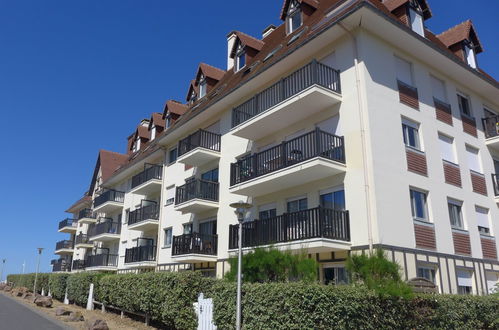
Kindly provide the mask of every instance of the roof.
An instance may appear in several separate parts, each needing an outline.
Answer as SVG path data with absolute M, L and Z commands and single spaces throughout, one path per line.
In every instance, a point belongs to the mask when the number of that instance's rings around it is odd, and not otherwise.
M 156 112 L 151 115 L 151 117 L 150 122 L 148 127 L 149 131 L 151 129 L 153 125 L 157 127 L 165 127 L 165 119 L 163 118 L 163 114 L 158 112 Z
M 236 31 L 232 32 L 236 35 L 237 39 L 239 39 L 242 44 L 246 46 L 254 49 L 258 51 L 259 51 L 263 48 L 264 44 L 264 42 L 263 41 L 256 38 L 248 35 L 239 31 Z M 237 46 L 237 42 L 235 42 L 232 50 L 231 51 L 231 56 L 232 58 L 235 54 L 235 49 Z
M 175 100 L 168 100 L 165 104 L 163 115 L 163 118 L 166 118 L 167 113 L 173 113 L 178 115 L 182 115 L 187 111 L 188 107 L 188 105 Z
M 396 9 L 403 5 L 404 5 L 410 1 L 408 0 L 387 0 L 382 3 L 391 12 Z M 419 3 L 423 12 L 423 17 L 425 20 L 430 18 L 432 17 L 432 13 L 430 8 L 426 0 L 419 0 Z
M 104 150 L 100 150 L 99 154 L 100 164 L 102 175 L 102 180 L 105 181 L 110 177 L 111 177 L 115 170 L 116 169 L 128 161 L 128 155 L 110 151 Z
M 191 80 L 190 82 L 188 91 L 186 97 L 186 101 L 189 101 L 193 90 L 198 96 L 198 88 L 195 83 L 195 80 Z
M 285 19 L 288 11 L 289 3 L 290 5 L 290 0 L 285 0 L 283 3 L 283 4 L 280 15 L 280 19 L 283 20 Z M 307 4 L 313 8 L 317 9 L 319 5 L 318 1 L 316 0 L 298 0 L 298 2 Z
M 196 81 L 197 81 L 201 72 L 207 77 L 215 80 L 218 81 L 223 78 L 224 75 L 226 71 L 215 67 L 204 63 L 200 63 L 197 72 L 196 77 Z
M 85 207 L 86 206 L 90 206 L 91 202 L 91 196 L 88 195 L 88 192 L 86 192 L 82 198 L 81 198 L 70 206 L 65 212 L 72 213 L 75 211 Z
M 483 51 L 482 46 L 475 31 L 475 29 L 471 20 L 467 20 L 443 32 L 437 36 L 447 47 L 449 47 L 455 44 L 464 40 L 472 40 L 476 46 L 475 50 L 477 54 Z

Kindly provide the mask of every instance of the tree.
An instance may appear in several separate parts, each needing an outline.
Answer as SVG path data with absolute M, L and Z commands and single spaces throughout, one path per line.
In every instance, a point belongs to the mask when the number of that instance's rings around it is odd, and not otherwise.
M 255 250 L 244 255 L 242 259 L 242 271 L 245 282 L 257 282 L 261 283 L 268 282 L 279 282 L 296 281 L 313 282 L 317 280 L 318 265 L 316 261 L 307 257 L 306 253 L 293 254 L 288 251 L 281 251 L 276 248 L 255 248 Z M 231 267 L 229 272 L 224 277 L 231 281 L 236 281 L 237 277 L 237 265 L 238 261 L 237 258 L 230 258 L 229 261 Z

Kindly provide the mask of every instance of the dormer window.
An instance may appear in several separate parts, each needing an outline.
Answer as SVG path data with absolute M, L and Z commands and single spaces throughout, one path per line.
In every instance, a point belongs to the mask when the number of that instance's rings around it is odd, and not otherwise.
M 206 95 L 207 91 L 207 82 L 205 77 L 203 76 L 205 75 L 201 75 L 199 82 L 199 97 L 202 98 Z
M 236 72 L 243 68 L 246 64 L 246 53 L 242 44 L 240 43 L 239 42 L 236 53 L 236 67 L 235 65 Z
M 189 101 L 191 104 L 195 102 L 197 100 L 197 96 L 195 91 L 193 90 L 191 93 L 189 100 Z
M 465 41 L 464 44 L 464 48 L 466 59 L 467 62 L 469 66 L 475 69 L 477 68 L 476 63 L 474 47 L 473 43 L 469 41 Z
M 151 128 L 151 140 L 153 140 L 156 136 L 156 127 L 154 124 Z
M 409 9 L 409 13 L 411 29 L 415 32 L 424 37 L 423 15 L 421 7 L 418 2 L 419 1 L 413 0 L 411 1 L 410 2 Z
M 171 125 L 171 115 L 169 115 L 165 118 L 166 120 L 165 124 L 166 128 L 169 128 Z
M 302 14 L 299 2 L 296 0 L 292 0 L 289 5 L 287 16 L 286 21 L 287 19 L 287 33 L 289 34 L 297 30 L 302 24 Z
M 137 137 L 137 138 L 134 143 L 132 149 L 133 152 L 137 152 L 140 148 L 140 137 Z

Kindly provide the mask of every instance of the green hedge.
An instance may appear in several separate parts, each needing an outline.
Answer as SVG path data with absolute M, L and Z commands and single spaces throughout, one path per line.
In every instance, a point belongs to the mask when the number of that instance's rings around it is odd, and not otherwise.
M 70 301 L 80 305 L 83 305 L 87 303 L 90 285 L 92 282 L 94 285 L 94 300 L 100 300 L 99 291 L 99 284 L 102 277 L 107 274 L 95 272 L 82 272 L 80 273 L 75 273 L 70 275 L 67 280 L 68 298 Z
M 71 275 L 68 273 L 54 273 L 49 275 L 48 284 L 50 290 L 53 298 L 55 298 L 59 300 L 63 300 L 65 295 L 68 277 Z
M 35 273 L 30 273 L 24 274 L 7 275 L 7 281 L 14 283 L 14 287 L 25 287 L 29 289 L 29 290 L 33 290 L 35 277 Z M 49 281 L 49 273 L 39 273 L 37 279 L 37 292 L 41 293 L 42 289 L 45 289 L 45 292 L 48 293 Z

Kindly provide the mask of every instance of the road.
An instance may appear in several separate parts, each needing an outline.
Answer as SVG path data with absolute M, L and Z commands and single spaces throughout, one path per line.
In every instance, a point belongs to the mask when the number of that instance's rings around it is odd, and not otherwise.
M 4 294 L 0 294 L 0 329 L 11 330 L 29 330 L 33 329 L 40 330 L 55 330 L 68 329 L 49 319 L 49 316 L 45 317 L 10 297 L 5 296 Z

